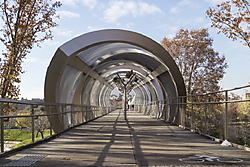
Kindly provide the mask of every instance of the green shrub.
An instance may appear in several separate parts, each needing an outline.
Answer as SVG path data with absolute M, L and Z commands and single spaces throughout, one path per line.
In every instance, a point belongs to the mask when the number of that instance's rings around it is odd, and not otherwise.
M 5 135 L 4 137 L 6 141 L 18 141 L 22 142 L 16 145 L 11 147 L 11 148 L 15 148 L 28 144 L 32 142 L 32 135 L 30 130 L 4 130 L 4 135 Z M 50 136 L 50 131 L 47 130 L 43 132 L 44 136 L 45 137 Z M 35 138 L 35 141 L 42 139 L 41 134 L 40 136 L 40 132 L 37 138 Z M 35 137 L 37 133 L 37 132 L 36 130 L 35 133 Z

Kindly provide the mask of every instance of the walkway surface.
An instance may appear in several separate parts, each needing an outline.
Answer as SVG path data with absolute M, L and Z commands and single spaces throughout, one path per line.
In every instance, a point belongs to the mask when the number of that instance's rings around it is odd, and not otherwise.
M 67 167 L 90 166 L 88 167 L 110 166 L 114 167 L 119 166 L 172 166 L 223 166 L 250 166 L 250 153 L 233 147 L 223 147 L 218 143 L 194 133 L 182 129 L 178 127 L 147 116 L 142 115 L 134 111 L 127 112 L 127 121 L 124 120 L 122 111 L 117 110 L 105 116 L 61 134 L 60 136 L 50 141 L 20 152 L 9 157 L 0 159 L 0 166 L 8 163 L 11 167 L 11 163 L 20 161 L 20 158 L 24 159 L 30 156 L 37 158 L 36 162 L 29 166 L 34 167 L 55 167 L 60 166 Z M 198 155 L 200 159 L 195 159 Z

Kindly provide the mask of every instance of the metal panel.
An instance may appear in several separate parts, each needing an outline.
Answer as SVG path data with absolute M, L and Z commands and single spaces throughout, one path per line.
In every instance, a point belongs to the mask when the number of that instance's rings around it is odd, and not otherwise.
M 109 103 L 107 102 L 100 102 L 100 98 L 97 96 L 102 96 L 105 101 L 109 100 L 108 95 L 109 91 L 103 91 L 113 89 L 115 85 L 112 80 L 116 73 L 123 75 L 128 71 L 132 69 L 136 72 L 142 81 L 134 91 L 140 93 L 139 97 L 144 104 L 158 98 L 160 94 L 166 94 L 170 97 L 184 96 L 186 93 L 184 82 L 180 72 L 173 59 L 163 47 L 158 43 L 143 35 L 131 31 L 108 29 L 110 30 L 102 30 L 84 34 L 69 41 L 59 47 L 51 62 L 46 75 L 45 86 L 45 102 L 56 102 L 56 100 L 67 102 L 75 102 L 83 104 L 97 104 L 104 105 Z M 162 85 L 164 90 L 159 91 L 160 87 L 151 83 L 152 79 L 160 83 L 157 85 Z M 177 113 L 174 108 L 170 119 L 175 120 Z M 69 65 L 74 68 L 69 69 Z M 54 112 L 60 112 L 59 110 Z
M 65 68 L 64 72 L 61 78 L 60 84 L 58 89 L 59 93 L 58 99 L 57 101 L 61 103 L 72 103 L 74 95 L 79 83 L 83 77 L 84 76 L 83 72 L 78 70 L 75 68 L 71 66 L 67 65 Z
M 94 78 L 92 78 L 88 76 L 84 83 L 83 88 L 82 86 L 81 100 L 81 104 L 90 105 L 90 97 L 92 88 L 95 81 Z

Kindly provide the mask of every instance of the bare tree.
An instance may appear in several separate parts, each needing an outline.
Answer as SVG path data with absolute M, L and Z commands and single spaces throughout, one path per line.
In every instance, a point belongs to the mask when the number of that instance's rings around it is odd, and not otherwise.
M 239 39 L 244 42 L 244 45 L 248 46 L 250 49 L 250 5 L 248 1 L 246 0 L 230 0 L 232 1 L 221 2 L 223 3 L 219 4 L 215 7 L 209 8 L 206 12 L 207 16 L 211 19 L 212 23 L 211 27 L 218 28 L 219 30 L 218 34 L 219 33 L 224 33 L 227 37 L 233 39 L 231 40 L 235 40 Z
M 35 121 L 34 127 L 37 132 L 36 136 L 37 138 L 39 133 L 40 133 L 42 138 L 44 138 L 44 134 L 43 133 L 45 129 L 49 128 L 50 125 L 48 120 L 47 116 L 39 116 Z M 42 112 L 38 113 L 36 114 L 42 114 Z
M 175 36 L 171 39 L 165 37 L 161 42 L 162 46 L 167 50 L 174 59 L 178 66 L 183 76 L 187 91 L 188 94 L 192 94 L 208 92 L 215 91 L 220 89 L 219 82 L 223 77 L 225 73 L 225 69 L 228 67 L 224 56 L 220 56 L 218 52 L 214 51 L 212 47 L 213 41 L 209 34 L 207 29 L 193 30 L 191 31 L 183 29 L 180 29 Z

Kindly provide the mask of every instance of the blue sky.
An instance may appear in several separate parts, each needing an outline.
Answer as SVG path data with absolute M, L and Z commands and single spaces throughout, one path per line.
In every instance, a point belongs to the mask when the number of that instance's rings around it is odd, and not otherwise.
M 214 40 L 214 49 L 226 57 L 229 67 L 226 71 L 224 78 L 220 83 L 221 87 L 225 89 L 247 85 L 250 80 L 250 49 L 238 41 L 233 41 L 227 38 L 222 34 L 217 35 L 217 29 L 210 28 L 210 20 L 206 17 L 205 12 L 208 8 L 216 5 L 224 0 L 135 0 L 61 0 L 63 6 L 56 11 L 60 16 L 60 20 L 56 20 L 59 26 L 53 29 L 54 36 L 53 40 L 50 40 L 43 43 L 41 48 L 34 48 L 24 61 L 22 69 L 26 72 L 22 75 L 21 92 L 20 97 L 29 98 L 43 98 L 44 82 L 47 68 L 57 48 L 64 43 L 75 37 L 88 32 L 103 29 L 124 29 L 137 32 L 147 36 L 159 43 L 165 37 L 172 37 L 180 28 L 189 29 L 209 28 L 210 35 Z M 0 49 L 4 50 L 3 44 L 0 44 Z

